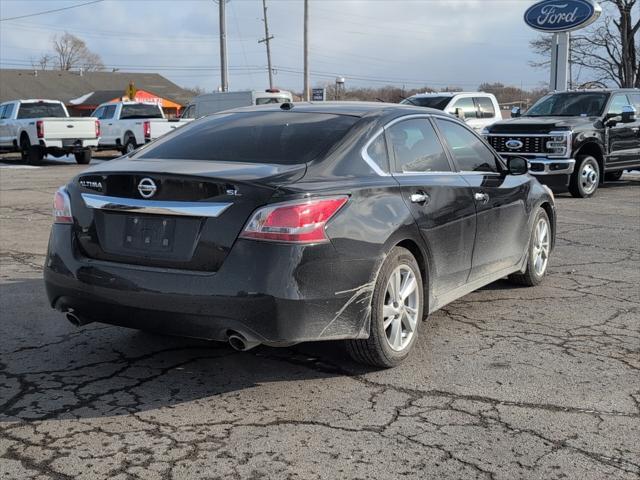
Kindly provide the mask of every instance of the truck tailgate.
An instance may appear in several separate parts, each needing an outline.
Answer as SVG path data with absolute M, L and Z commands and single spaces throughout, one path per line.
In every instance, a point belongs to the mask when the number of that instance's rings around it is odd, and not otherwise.
M 97 119 L 90 117 L 85 118 L 46 118 L 42 119 L 44 130 L 44 137 L 51 140 L 66 139 L 72 140 L 83 139 L 96 139 L 96 123 Z
M 181 121 L 167 120 L 150 120 L 150 139 L 153 140 L 180 127 L 185 125 L 188 122 L 180 120 Z

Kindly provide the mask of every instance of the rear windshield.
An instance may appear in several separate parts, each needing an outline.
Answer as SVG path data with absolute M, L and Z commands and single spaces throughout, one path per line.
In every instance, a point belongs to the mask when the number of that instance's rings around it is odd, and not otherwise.
M 213 160 L 235 162 L 286 164 L 306 163 L 322 156 L 343 137 L 358 118 L 350 116 L 314 113 L 276 112 L 246 112 L 219 114 L 204 118 L 177 130 L 157 143 L 149 146 L 140 152 L 139 158 L 177 159 L 192 160 Z
M 437 109 L 442 110 L 447 106 L 452 97 L 448 96 L 434 96 L 432 97 L 410 97 L 403 100 L 399 103 L 404 104 L 413 105 L 423 107 L 428 107 Z
M 18 119 L 25 119 L 49 117 L 61 117 L 63 118 L 67 116 L 64 109 L 60 103 L 46 102 L 39 102 L 37 103 L 22 103 L 19 108 L 17 116 Z
M 125 104 L 122 108 L 120 119 L 129 119 L 152 118 L 162 118 L 162 114 L 159 107 L 157 105 L 149 104 Z
M 277 103 L 284 103 L 291 102 L 291 98 L 284 96 L 280 96 L 276 97 L 257 97 L 256 100 L 256 105 L 261 105 Z

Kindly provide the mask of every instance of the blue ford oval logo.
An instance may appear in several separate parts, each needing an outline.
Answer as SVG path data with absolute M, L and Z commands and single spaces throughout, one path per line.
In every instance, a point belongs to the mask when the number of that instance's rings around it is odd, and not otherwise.
M 594 22 L 599 16 L 602 10 L 600 5 L 591 0 L 544 0 L 533 5 L 525 11 L 524 20 L 531 28 L 541 31 L 550 32 L 561 32 L 575 30 L 586 26 Z
M 504 143 L 507 148 L 512 150 L 521 149 L 524 145 L 522 141 L 511 139 Z

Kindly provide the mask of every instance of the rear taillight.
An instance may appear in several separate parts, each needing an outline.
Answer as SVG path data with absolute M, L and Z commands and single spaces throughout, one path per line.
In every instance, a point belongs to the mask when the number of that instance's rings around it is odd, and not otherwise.
M 73 223 L 70 200 L 69 196 L 65 188 L 62 187 L 55 193 L 54 198 L 53 207 L 54 223 L 59 223 L 68 224 Z
M 37 138 L 44 138 L 44 122 L 41 120 L 37 120 L 36 123 Z
M 325 231 L 326 224 L 348 200 L 348 196 L 338 196 L 312 199 L 276 204 L 260 208 L 253 214 L 240 236 L 242 238 L 292 243 L 319 243 L 328 241 Z
M 150 139 L 151 135 L 151 124 L 149 121 L 145 121 L 143 124 L 143 132 L 145 139 L 145 140 Z
M 95 130 L 96 138 L 99 138 L 101 133 L 101 128 L 99 120 L 96 120 L 95 125 Z

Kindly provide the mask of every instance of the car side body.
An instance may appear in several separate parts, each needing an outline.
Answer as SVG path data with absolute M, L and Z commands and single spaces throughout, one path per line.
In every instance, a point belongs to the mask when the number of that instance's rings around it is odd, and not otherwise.
M 92 168 L 72 180 L 65 188 L 73 217 L 71 223 L 53 225 L 44 273 L 48 297 L 53 308 L 70 313 L 77 324 L 93 321 L 226 342 L 237 331 L 247 340 L 277 346 L 317 340 L 369 338 L 373 292 L 381 267 L 394 247 L 403 247 L 415 257 L 424 283 L 425 315 L 476 289 L 508 275 L 525 271 L 536 212 L 543 208 L 551 224 L 551 249 L 555 230 L 555 207 L 552 193 L 528 174 L 511 175 L 497 153 L 459 120 L 438 110 L 389 104 L 340 102 L 317 104 L 291 104 L 246 108 L 202 118 L 125 157 Z M 250 125 L 268 121 L 269 117 L 297 120 L 306 118 L 349 118 L 347 133 L 317 159 L 302 163 L 261 163 L 155 158 L 154 152 L 180 150 L 180 141 L 192 145 L 191 135 L 221 119 Z M 245 234 L 253 214 L 263 207 L 319 198 L 345 198 L 345 202 L 324 226 L 325 241 L 298 244 L 251 239 Z M 411 137 L 414 126 L 434 132 L 443 153 L 437 153 L 445 171 L 413 171 L 398 168 L 401 154 L 394 146 L 398 127 Z M 176 234 L 170 252 L 159 245 L 153 253 L 123 247 L 138 219 L 168 219 Z M 496 163 L 486 171 L 462 171 L 443 131 L 460 129 L 476 138 Z M 154 200 L 144 200 L 140 187 L 146 178 L 159 187 Z M 202 206 L 224 210 L 199 217 Z M 187 209 L 177 216 L 171 210 L 181 206 Z

